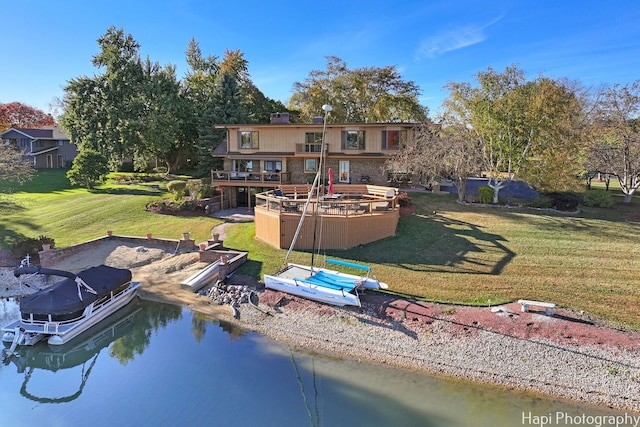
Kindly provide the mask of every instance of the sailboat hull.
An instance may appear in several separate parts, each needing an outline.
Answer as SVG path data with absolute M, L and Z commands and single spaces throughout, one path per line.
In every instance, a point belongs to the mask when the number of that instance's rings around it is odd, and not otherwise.
M 265 275 L 264 282 L 266 287 L 272 289 L 301 297 L 312 300 L 337 306 L 344 306 L 349 305 L 361 307 L 359 296 L 350 292 L 333 290 L 314 285 L 298 282 L 292 279 L 281 278 L 277 276 Z
M 268 288 L 320 302 L 338 306 L 361 306 L 358 289 L 385 289 L 387 285 L 369 277 L 365 278 L 324 268 L 312 268 L 304 265 L 289 263 L 286 268 L 273 275 L 264 275 L 264 284 Z M 312 279 L 321 275 L 332 278 L 336 281 L 329 287 Z M 341 284 L 346 284 L 343 288 Z

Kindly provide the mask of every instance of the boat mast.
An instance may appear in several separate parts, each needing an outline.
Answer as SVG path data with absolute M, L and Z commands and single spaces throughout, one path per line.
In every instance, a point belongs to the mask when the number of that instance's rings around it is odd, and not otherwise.
M 321 146 L 320 159 L 317 172 L 308 195 L 303 211 L 295 233 L 285 258 L 284 263 L 286 265 L 297 240 L 311 200 L 314 192 L 318 185 L 322 172 L 324 152 L 325 150 L 325 142 L 326 126 L 329 113 L 332 109 L 331 105 L 326 104 L 321 107 L 325 112 L 323 124 L 323 128 L 321 142 Z M 311 267 L 313 268 L 313 254 L 316 248 L 312 248 L 312 263 Z

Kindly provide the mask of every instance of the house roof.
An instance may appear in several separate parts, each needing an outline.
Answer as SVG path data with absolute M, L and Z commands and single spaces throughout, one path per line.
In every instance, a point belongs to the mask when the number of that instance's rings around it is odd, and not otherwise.
M 16 128 L 12 127 L 1 133 L 0 132 L 0 136 L 4 135 L 12 131 L 17 132 L 29 138 L 34 140 L 38 139 L 43 140 L 69 140 L 69 138 L 65 132 L 58 126 L 54 125 L 55 126 L 44 126 L 41 128 Z
M 57 150 L 58 150 L 59 147 L 55 146 L 56 147 L 52 147 L 37 151 L 33 151 L 26 153 L 25 154 L 25 155 L 36 156 L 50 152 Z
M 271 123 L 267 124 L 261 123 L 263 124 L 222 124 L 214 126 L 217 129 L 228 129 L 251 128 L 289 128 L 318 129 L 323 127 L 323 123 Z M 330 128 L 386 128 L 393 127 L 410 128 L 416 125 L 416 123 L 402 122 L 391 122 L 387 123 L 327 123 L 325 127 Z

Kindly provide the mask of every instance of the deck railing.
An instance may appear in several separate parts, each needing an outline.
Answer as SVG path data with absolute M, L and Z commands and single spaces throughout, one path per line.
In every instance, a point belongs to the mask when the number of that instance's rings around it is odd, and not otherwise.
M 269 185 L 286 184 L 291 182 L 291 172 L 252 171 L 240 172 L 234 171 L 213 170 L 215 171 L 211 171 L 211 183 L 220 183 L 224 182 L 231 183 L 245 183 L 249 185 L 262 184 Z
M 366 215 L 376 215 L 383 214 L 397 210 L 398 206 L 396 197 L 387 197 L 369 194 L 353 194 L 345 195 L 342 194 L 312 199 L 306 214 L 312 214 L 316 212 L 322 215 L 342 216 L 344 217 Z M 303 193 L 276 195 L 274 191 L 268 191 L 268 192 L 257 194 L 255 208 L 287 214 L 302 214 L 308 195 Z

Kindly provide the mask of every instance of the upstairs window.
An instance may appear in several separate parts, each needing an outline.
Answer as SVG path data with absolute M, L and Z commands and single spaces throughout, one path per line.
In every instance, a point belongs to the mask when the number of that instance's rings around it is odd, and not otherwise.
M 259 149 L 259 132 L 255 131 L 240 131 L 239 133 L 240 149 Z
M 407 130 L 391 130 L 389 131 L 382 131 L 382 150 L 398 150 L 406 143 L 407 139 Z
M 303 152 L 321 152 L 322 140 L 322 136 L 323 136 L 322 132 L 305 132 L 305 143 L 304 147 Z
M 342 132 L 342 143 L 341 145 L 343 150 L 365 150 L 365 131 L 348 130 Z

